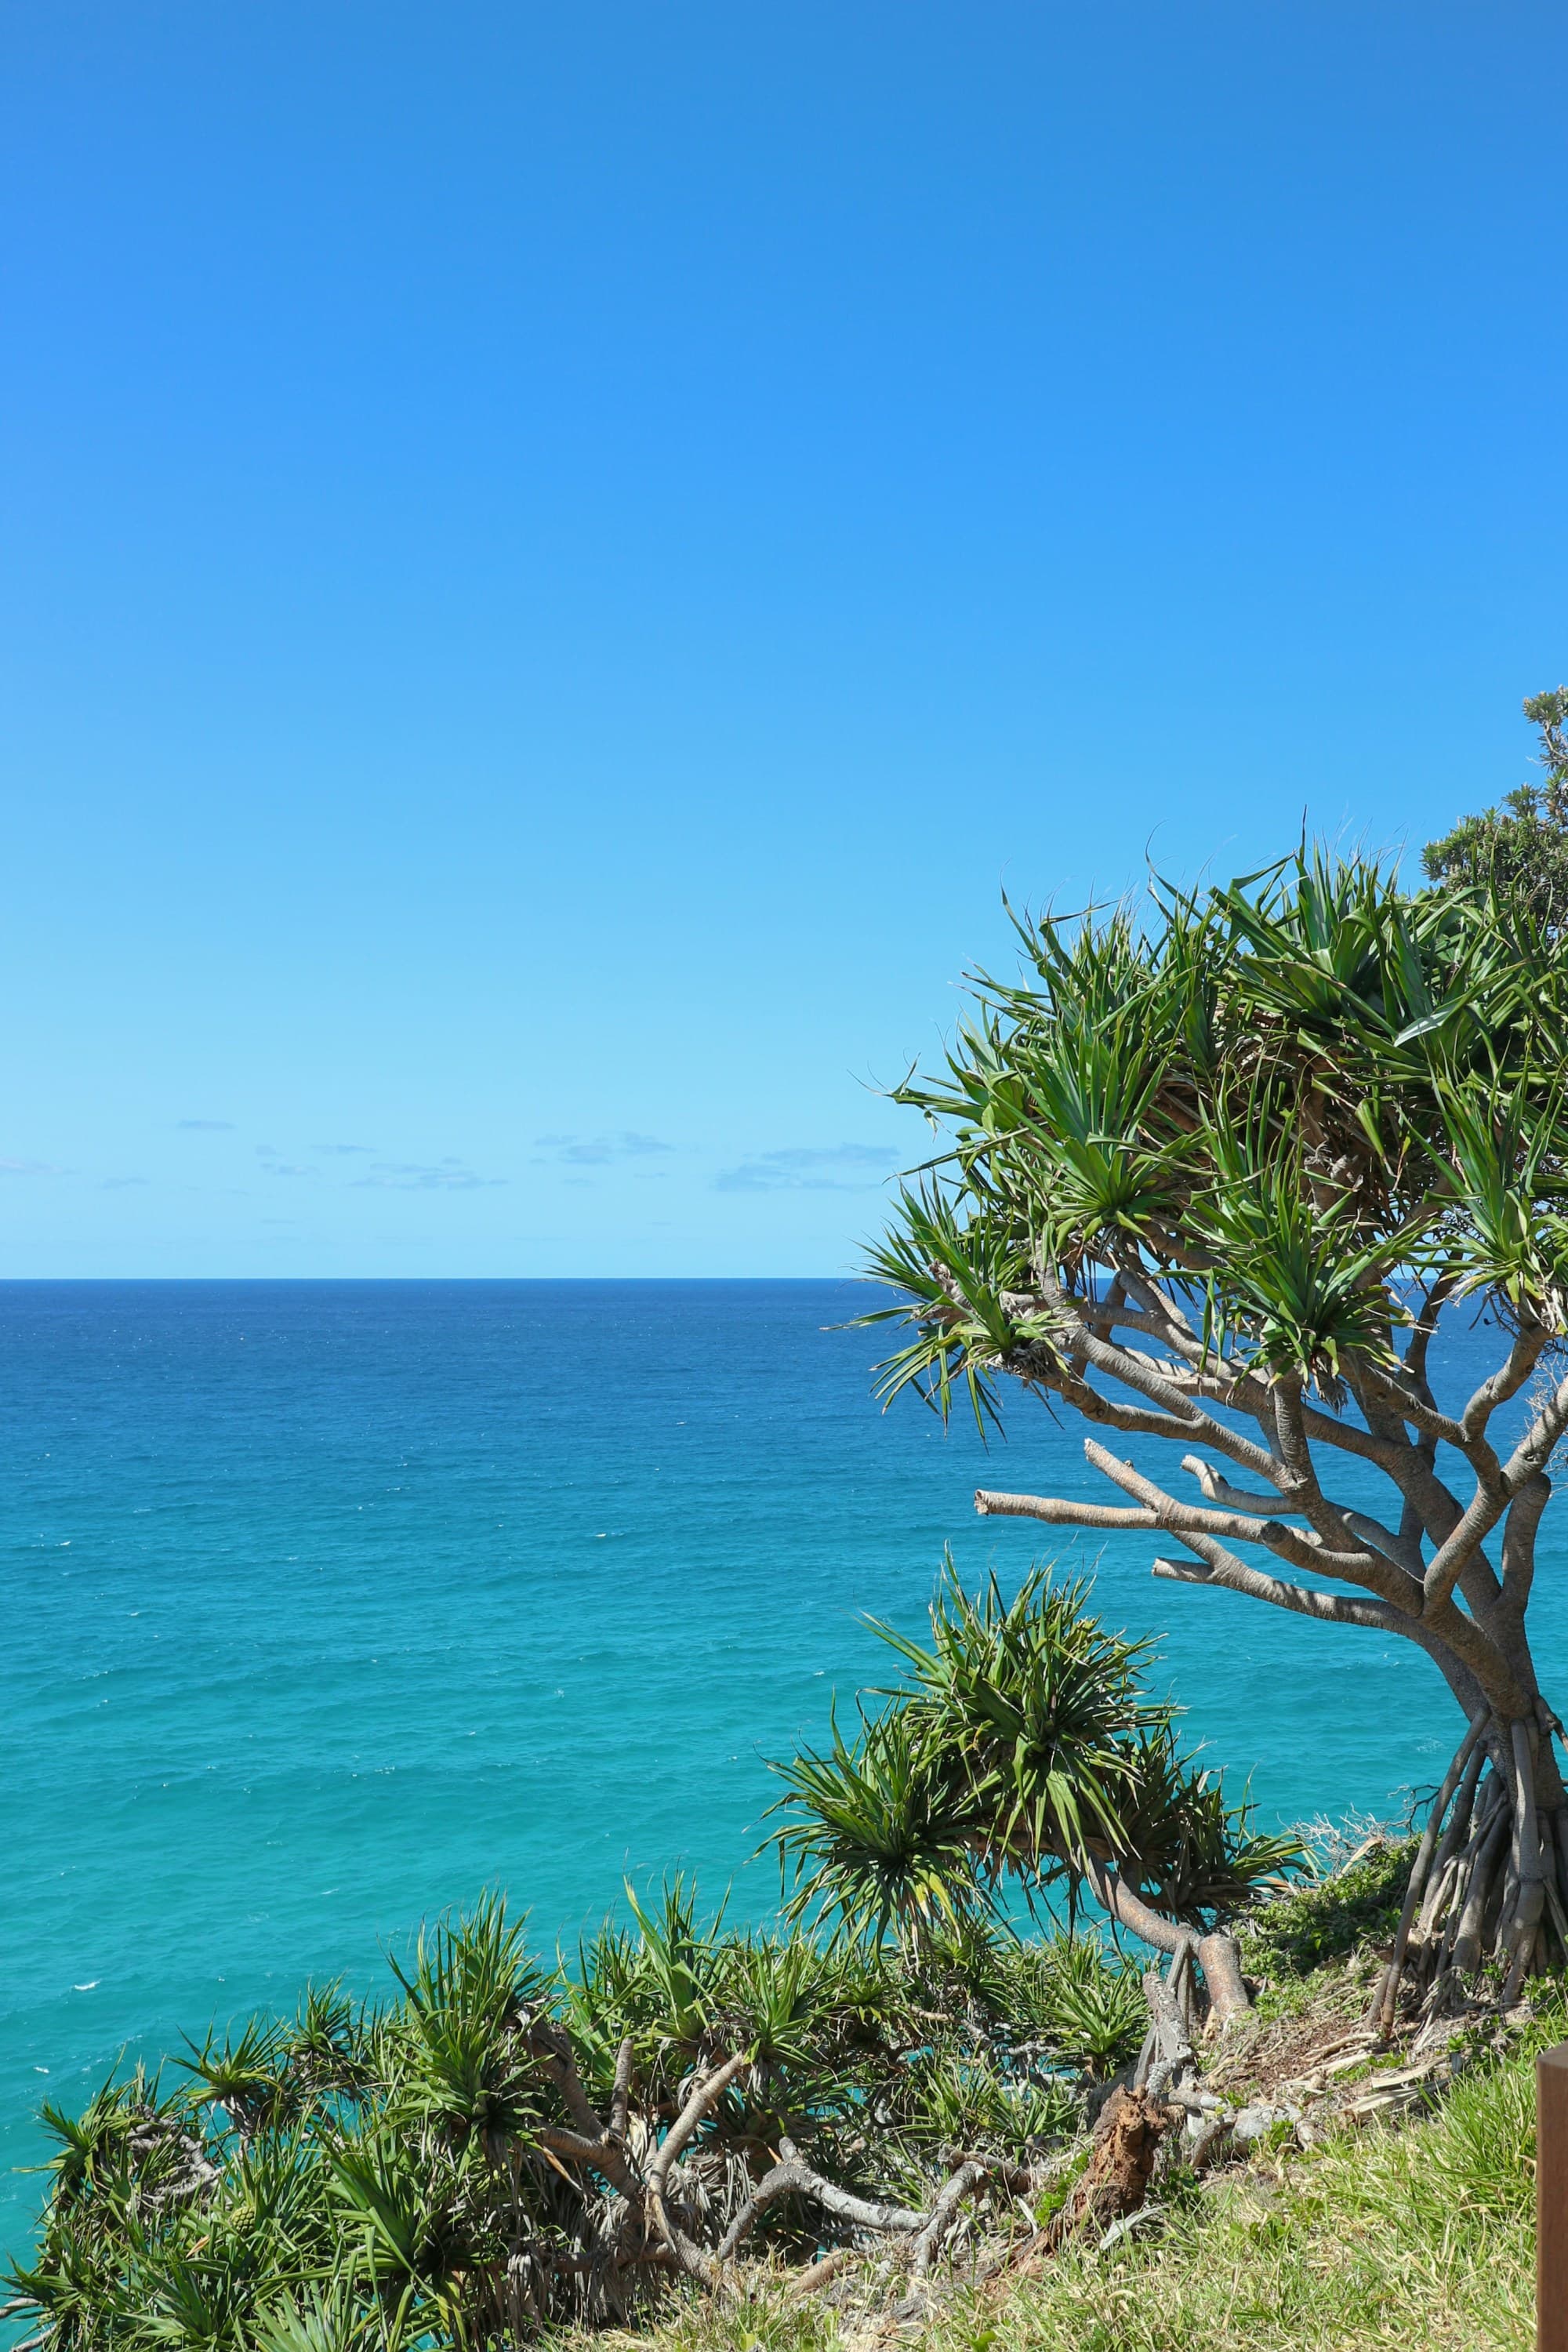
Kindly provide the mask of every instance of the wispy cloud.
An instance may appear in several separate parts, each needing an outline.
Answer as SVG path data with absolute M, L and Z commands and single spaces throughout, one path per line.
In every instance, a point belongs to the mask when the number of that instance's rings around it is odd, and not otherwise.
M 888 1147 L 845 1142 L 832 1147 L 795 1147 L 761 1153 L 714 1177 L 714 1189 L 726 1192 L 765 1193 L 801 1190 L 863 1191 L 883 1181 L 897 1157 Z
M 234 1123 L 226 1120 L 198 1118 L 184 1118 L 175 1123 L 180 1131 L 201 1132 L 235 1132 Z
M 435 1164 L 379 1161 L 363 1177 L 354 1180 L 354 1188 L 392 1189 L 447 1192 L 469 1190 L 503 1184 L 505 1179 L 482 1176 L 450 1156 Z
M 630 1130 L 624 1130 L 590 1139 L 563 1134 L 545 1134 L 536 1139 L 537 1146 L 563 1164 L 577 1166 L 602 1166 L 630 1159 L 668 1153 L 674 1148 L 659 1139 Z
M 32 1159 L 0 1157 L 0 1174 L 59 1176 L 68 1172 L 63 1168 Z
M 331 1156 L 370 1156 L 375 1148 L 360 1143 L 345 1142 L 317 1144 L 312 1148 L 320 1153 Z

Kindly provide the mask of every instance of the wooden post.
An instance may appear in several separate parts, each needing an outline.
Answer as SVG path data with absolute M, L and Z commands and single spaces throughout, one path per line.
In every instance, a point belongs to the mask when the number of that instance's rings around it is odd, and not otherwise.
M 1537 2352 L 1568 2352 L 1568 2045 L 1566 2042 L 1540 2053 L 1537 2060 L 1537 2149 L 1536 2170 L 1537 2268 Z

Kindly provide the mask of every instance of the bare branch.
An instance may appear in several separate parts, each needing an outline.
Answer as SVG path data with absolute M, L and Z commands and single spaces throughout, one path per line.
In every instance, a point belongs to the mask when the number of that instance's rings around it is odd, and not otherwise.
M 1393 1475 L 1397 1476 L 1399 1465 L 1409 1449 L 1406 1442 L 1392 1440 L 1303 1402 L 1300 1409 L 1301 1426 L 1310 1441 L 1321 1443 L 1373 1463 Z
M 1120 1462 L 1092 1440 L 1085 1443 L 1085 1456 L 1112 1481 L 1144 1505 L 1163 1529 L 1184 1536 L 1196 1533 L 1264 1546 L 1310 1572 L 1331 1574 L 1383 1591 L 1389 1562 L 1371 1551 L 1338 1552 L 1315 1534 L 1309 1534 L 1278 1521 L 1224 1512 L 1207 1511 L 1177 1501 L 1127 1463 Z
M 731 2261 L 742 2242 L 768 2208 L 791 2193 L 802 2195 L 840 2219 L 879 2232 L 916 2233 L 927 2228 L 931 2217 L 890 2202 L 878 2202 L 859 2198 L 824 2179 L 805 2163 L 786 2141 L 787 2153 L 762 2180 L 733 2220 L 715 2252 L 718 2263 Z
M 655 2154 L 646 2174 L 646 2202 L 660 2235 L 689 2273 L 711 2282 L 714 2262 L 682 2231 L 668 2214 L 666 2194 L 668 2177 L 673 2163 L 706 2117 L 714 2111 L 728 2086 L 751 2063 L 744 2053 L 732 2056 L 694 2088 Z
M 1406 1379 L 1414 1382 L 1425 1402 L 1435 1408 L 1436 1402 L 1426 1375 L 1427 1352 L 1443 1308 L 1453 1291 L 1457 1276 L 1453 1267 L 1446 1267 L 1436 1276 L 1423 1301 L 1421 1312 L 1415 1324 L 1404 1360 Z
M 1336 1550 L 1347 1536 L 1354 1541 L 1358 1533 L 1350 1515 L 1325 1495 L 1321 1485 L 1307 1429 L 1300 1380 L 1292 1376 L 1276 1382 L 1273 1392 L 1276 1433 L 1289 1475 L 1289 1489 L 1300 1498 L 1305 1517 L 1329 1550 Z M 1418 1547 L 1413 1559 L 1401 1560 L 1389 1547 L 1394 1540 L 1372 1521 L 1373 1548 L 1392 1564 L 1400 1583 L 1391 1587 L 1384 1576 L 1352 1580 L 1368 1581 L 1385 1597 L 1403 1603 L 1415 1597 L 1405 1589 L 1412 1580 L 1419 1582 L 1421 1572 Z
M 1173 1366 L 1162 1367 L 1139 1352 L 1116 1347 L 1089 1329 L 1074 1311 L 1076 1303 L 1054 1281 L 1043 1285 L 1050 1307 L 1064 1328 L 1063 1338 L 1069 1340 L 1069 1350 L 1106 1376 L 1141 1394 L 1186 1427 L 1187 1432 L 1267 1476 L 1262 1451 L 1215 1420 L 1198 1404 L 1190 1391 L 1195 1376 Z M 1229 1401 L 1221 1394 L 1215 1402 Z
M 1509 1509 L 1503 1535 L 1501 1602 L 1517 1621 L 1522 1618 L 1533 1581 L 1536 1534 L 1552 1491 L 1550 1480 L 1542 1473 L 1520 1488 Z
M 615 2138 L 624 2140 L 627 2128 L 630 2095 L 633 2077 L 634 2042 L 630 2036 L 624 2039 L 619 2048 L 610 2105 L 609 2133 Z
M 672 2165 L 707 2116 L 714 2111 L 727 2088 L 751 2063 L 748 2053 L 742 2053 L 731 2057 L 695 2087 L 656 2152 L 647 2170 L 648 2188 L 662 2192 Z
M 1236 1591 L 1280 1608 L 1326 1622 L 1354 1625 L 1415 1637 L 1413 1621 L 1385 1603 L 1317 1591 L 1270 1576 L 1200 1538 L 1194 1545 L 1194 1551 L 1203 1547 L 1199 1561 L 1156 1558 L 1150 1571 L 1155 1578 Z
M 983 2159 L 973 2157 L 962 2163 L 934 2200 L 929 2218 L 916 2238 L 912 2251 L 912 2271 L 917 2277 L 926 2275 L 953 2222 L 963 2199 L 987 2184 L 992 2168 Z
M 1128 1434 L 1147 1434 L 1175 1442 L 1190 1442 L 1194 1434 L 1192 1423 L 1144 1405 L 1133 1405 L 1118 1399 L 1106 1397 L 1067 1367 L 1046 1382 L 1068 1403 L 1095 1423 L 1110 1425 Z
M 1468 1432 L 1460 1421 L 1434 1408 L 1404 1380 L 1364 1360 L 1357 1367 L 1359 1378 L 1403 1420 L 1435 1441 L 1447 1444 L 1466 1457 L 1479 1477 L 1501 1476 L 1499 1460 L 1480 1431 Z
M 1088 1504 L 1079 1505 L 1060 1499 L 979 1489 L 974 1493 L 974 1508 L 979 1516 L 1016 1516 L 1036 1519 L 1052 1525 L 1152 1531 L 1161 1524 L 1153 1511 Z
M 1195 1478 L 1206 1499 L 1219 1508 L 1258 1516 L 1301 1516 L 1300 1504 L 1280 1494 L 1262 1494 L 1233 1487 L 1198 1455 L 1190 1454 L 1184 1456 L 1179 1466 Z
M 1304 1516 L 1300 1503 L 1284 1495 L 1264 1495 L 1232 1486 L 1199 1456 L 1188 1454 L 1179 1465 L 1196 1479 L 1207 1500 L 1224 1509 L 1250 1513 L 1258 1517 Z M 1397 1569 L 1419 1580 L 1421 1566 L 1418 1533 L 1412 1541 L 1402 1533 L 1392 1532 L 1382 1521 L 1329 1498 L 1329 1506 L 1338 1521 L 1353 1536 L 1383 1552 Z
M 1155 1949 L 1172 1956 L 1197 1943 L 1199 1931 L 1196 1927 L 1171 1919 L 1151 1908 L 1133 1892 L 1115 1867 L 1090 1855 L 1085 1858 L 1084 1876 L 1097 1901 L 1117 1922 Z
M 1455 1585 L 1477 1549 L 1502 1517 L 1508 1499 L 1506 1492 L 1491 1490 L 1482 1484 L 1450 1533 L 1439 1543 L 1424 1578 L 1425 1606 L 1429 1612 L 1438 1602 L 1449 1601 Z
M 1510 1457 L 1502 1477 L 1510 1488 L 1521 1487 L 1526 1482 L 1545 1469 L 1553 1449 L 1568 1427 L 1568 1381 L 1562 1382 L 1538 1414 Z
M 1480 1384 L 1468 1402 L 1461 1415 L 1461 1427 L 1471 1439 L 1482 1435 L 1494 1411 L 1516 1394 L 1533 1370 L 1551 1337 L 1544 1326 L 1531 1325 L 1521 1329 L 1515 1338 L 1505 1363 Z

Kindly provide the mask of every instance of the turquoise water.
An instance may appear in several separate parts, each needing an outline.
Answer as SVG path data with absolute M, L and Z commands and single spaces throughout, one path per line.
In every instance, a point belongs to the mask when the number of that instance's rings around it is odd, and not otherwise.
M 3 1706 L 8 1898 L 0 1926 L 0 2246 L 26 2242 L 39 2096 L 78 2105 L 123 2049 L 157 2055 L 213 2020 L 292 1998 L 307 1972 L 376 1981 L 381 1943 L 489 1885 L 504 1885 L 550 1946 L 666 1865 L 684 1864 L 739 1914 L 768 1910 L 777 1877 L 752 1856 L 772 1792 L 764 1759 L 824 1733 L 828 1706 L 880 1671 L 864 1611 L 917 1627 L 946 1540 L 971 1578 L 993 1565 L 1009 1580 L 1047 1548 L 1099 1570 L 1100 1608 L 1113 1622 L 1165 1635 L 1161 1672 L 1217 1759 L 1241 1767 L 1271 1816 L 1387 1808 L 1438 1774 L 1451 1742 L 1450 1702 L 1415 1652 L 1148 1579 L 1148 1538 L 1049 1545 L 1037 1525 L 973 1518 L 976 1482 L 1100 1494 L 1075 1430 L 1019 1399 L 1008 1444 L 985 1457 L 972 1425 L 942 1432 L 911 1400 L 882 1416 L 868 1394 L 876 1334 L 823 1330 L 868 1303 L 863 1289 L 813 1283 L 88 1284 L 0 1285 L 0 1549 L 6 1597 Z M 1568 1651 L 1558 1542 L 1544 1558 L 1538 1645 L 1561 1690 Z

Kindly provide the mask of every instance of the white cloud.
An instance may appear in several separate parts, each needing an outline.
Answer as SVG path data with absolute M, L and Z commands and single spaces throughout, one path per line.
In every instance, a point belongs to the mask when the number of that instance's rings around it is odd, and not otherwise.
M 627 1129 L 595 1138 L 584 1138 L 562 1134 L 542 1135 L 536 1139 L 538 1147 L 563 1164 L 578 1166 L 601 1166 L 633 1158 L 668 1153 L 674 1148 L 659 1139 Z
M 884 1181 L 897 1155 L 888 1147 L 845 1142 L 833 1147 L 793 1147 L 763 1152 L 714 1177 L 714 1189 L 729 1192 L 766 1193 L 802 1190 L 864 1191 Z
M 505 1179 L 482 1177 L 455 1158 L 449 1157 L 436 1164 L 380 1161 L 363 1177 L 354 1180 L 354 1188 L 416 1190 L 446 1192 L 468 1190 L 502 1184 Z
M 67 1172 L 64 1169 L 43 1161 L 28 1159 L 0 1157 L 0 1174 L 59 1176 Z

